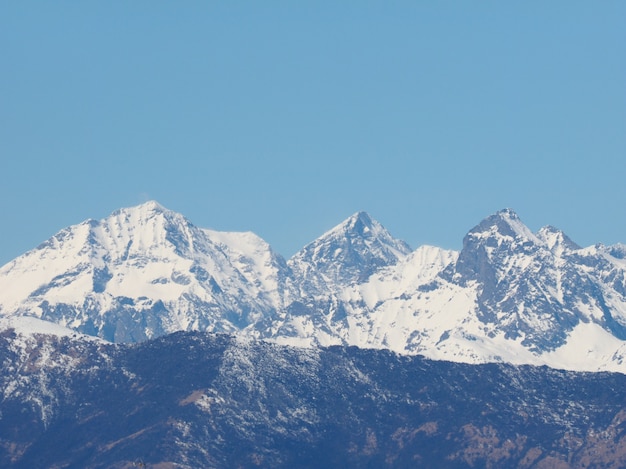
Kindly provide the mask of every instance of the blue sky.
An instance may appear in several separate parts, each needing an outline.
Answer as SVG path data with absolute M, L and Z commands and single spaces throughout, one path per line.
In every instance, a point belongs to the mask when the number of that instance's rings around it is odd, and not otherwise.
M 498 209 L 512 207 L 532 230 L 552 223 L 580 244 L 626 242 L 626 1 L 534 1 L 356 2 L 3 2 L 0 8 L 0 218 L 0 265 L 32 248 L 64 227 L 152 199 L 187 216 L 196 225 L 218 230 L 253 230 L 286 257 L 356 211 L 365 210 L 413 247 L 429 244 L 458 249 L 467 230 Z

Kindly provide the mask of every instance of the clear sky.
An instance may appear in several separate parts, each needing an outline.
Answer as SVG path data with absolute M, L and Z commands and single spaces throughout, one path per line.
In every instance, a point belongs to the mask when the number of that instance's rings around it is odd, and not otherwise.
M 626 243 L 626 2 L 620 1 L 296 1 L 265 1 L 1 2 L 0 11 L 0 265 L 34 247 L 64 227 L 151 199 L 187 216 L 197 226 L 222 230 L 252 230 L 286 257 L 356 211 L 365 210 L 413 248 L 425 243 L 458 250 L 467 231 L 484 217 L 510 206 L 533 231 L 548 223 L 563 230 L 580 245 Z

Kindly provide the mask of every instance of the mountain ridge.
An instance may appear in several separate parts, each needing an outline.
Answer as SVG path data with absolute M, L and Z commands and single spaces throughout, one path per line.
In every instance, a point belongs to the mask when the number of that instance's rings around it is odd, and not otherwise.
M 366 350 L 353 347 L 294 348 L 227 334 L 180 332 L 134 344 L 115 344 L 64 335 L 32 334 L 9 328 L 0 334 L 0 465 L 17 469 L 37 467 L 125 468 L 132 467 L 223 468 L 404 467 L 447 468 L 484 467 L 515 468 L 548 467 L 576 468 L 589 467 L 618 468 L 626 465 L 626 407 L 626 378 L 625 374 L 568 372 L 541 367 L 494 364 L 469 365 L 401 355 L 385 350 Z
M 460 252 L 425 245 L 413 250 L 404 242 L 396 239 L 365 211 L 355 213 L 286 260 L 253 232 L 224 232 L 197 227 L 185 217 L 152 201 L 138 206 L 117 210 L 103 220 L 89 220 L 62 230 L 42 244 L 0 268 L 0 316 L 33 316 L 115 342 L 136 342 L 182 330 L 237 333 L 287 344 L 307 346 L 354 345 L 471 363 L 495 362 L 524 363 L 593 371 L 608 370 L 626 372 L 626 249 L 625 245 L 579 247 L 562 231 L 547 225 L 534 234 L 511 208 L 491 214 L 467 232 Z

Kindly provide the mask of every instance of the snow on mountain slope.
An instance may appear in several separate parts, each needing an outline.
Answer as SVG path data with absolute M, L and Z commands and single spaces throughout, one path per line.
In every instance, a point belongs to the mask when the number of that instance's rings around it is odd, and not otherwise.
M 289 269 L 283 257 L 274 252 L 268 243 L 252 232 L 223 232 L 204 229 L 207 236 L 217 244 L 226 254 L 235 267 L 249 282 L 257 288 L 259 296 L 266 296 L 269 303 L 278 307 L 283 307 L 292 285 Z
M 198 228 L 184 217 L 151 201 L 137 207 L 119 210 L 102 221 L 89 220 L 63 230 L 42 245 L 0 268 L 0 317 L 32 316 L 115 342 L 134 342 L 180 330 L 225 331 L 266 338 L 285 344 L 310 346 L 341 344 L 390 349 L 396 352 L 471 363 L 498 361 L 547 365 L 577 370 L 626 370 L 626 245 L 580 247 L 555 227 L 545 227 L 534 234 L 509 208 L 489 216 L 468 232 L 459 253 L 425 245 L 412 252 L 404 242 L 394 239 L 385 228 L 362 211 L 355 214 L 308 245 L 287 262 L 254 233 L 231 233 Z
M 581 249 L 563 233 L 549 226 L 533 234 L 512 210 L 507 209 L 488 217 L 470 231 L 465 238 L 463 250 L 459 253 L 423 246 L 394 265 L 381 269 L 365 281 L 348 286 L 322 309 L 290 318 L 290 328 L 276 340 L 293 344 L 343 344 L 390 349 L 400 353 L 421 354 L 431 358 L 474 363 L 501 361 L 519 364 L 526 363 L 582 370 L 626 370 L 624 332 L 626 313 L 625 276 L 619 247 L 596 247 Z
M 621 323 L 603 308 L 604 294 L 595 274 L 584 268 L 578 249 L 561 234 L 555 232 L 549 240 L 545 228 L 538 237 L 521 226 L 519 219 L 512 211 L 508 210 L 491 216 L 469 232 L 464 241 L 464 245 L 457 262 L 443 273 L 442 278 L 462 286 L 475 282 L 478 289 L 478 316 L 481 322 L 492 325 L 511 339 L 521 338 L 524 345 L 532 350 L 543 351 L 554 349 L 565 343 L 568 333 L 582 321 L 593 321 L 619 337 L 624 339 Z M 588 310 L 579 306 L 581 302 L 589 306 Z M 620 308 L 616 317 L 621 317 L 624 310 Z M 559 238 L 565 242 L 549 242 Z
M 51 376 L 51 372 L 70 372 L 84 366 L 85 351 L 89 349 L 100 349 L 103 358 L 107 358 L 106 349 L 113 344 L 95 337 L 78 333 L 75 331 L 50 322 L 27 316 L 14 316 L 10 317 L 0 317 L 0 343 L 2 343 L 3 352 L 0 358 L 0 366 L 4 367 L 4 382 L 0 389 L 0 402 L 4 403 L 16 399 L 21 399 L 28 403 L 30 408 L 37 413 L 44 426 L 48 425 L 60 400 L 58 395 L 66 390 Z M 0 415 L 6 428 L 6 415 Z M 68 353 L 68 349 L 73 349 L 73 353 Z
M 301 286 L 300 291 L 305 296 L 325 295 L 329 291 L 336 292 L 347 286 L 364 281 L 379 269 L 396 263 L 412 252 L 407 244 L 394 238 L 381 224 L 374 220 L 366 212 L 358 212 L 327 232 L 294 255 L 288 263 Z
M 380 223 L 374 220 L 366 212 L 358 212 L 304 247 L 287 262 L 291 269 L 295 290 L 292 301 L 288 303 L 285 312 L 273 326 L 270 333 L 262 334 L 266 337 L 273 338 L 282 343 L 310 345 L 314 344 L 329 345 L 341 343 L 342 339 L 338 331 L 345 314 L 343 301 L 341 297 L 343 290 L 354 286 L 383 271 L 386 267 L 393 266 L 407 257 L 411 251 L 407 244 L 394 238 Z
M 78 333 L 74 330 L 49 321 L 42 320 L 31 316 L 11 316 L 9 317 L 0 317 L 0 333 L 6 331 L 10 330 L 21 336 L 44 335 L 59 337 L 71 337 L 76 340 L 79 336 L 82 340 L 106 342 L 96 337 Z
M 114 341 L 136 341 L 178 330 L 195 329 L 221 331 L 237 331 L 275 309 L 273 298 L 265 294 L 263 286 L 235 266 L 223 248 L 228 245 L 243 245 L 239 241 L 240 235 L 219 234 L 217 243 L 210 238 L 211 232 L 197 228 L 181 215 L 166 209 L 153 201 L 136 207 L 120 210 L 101 221 L 90 220 L 65 229 L 37 248 L 23 255 L 0 269 L 1 315 L 31 315 Z M 269 247 L 257 238 L 258 252 Z
M 424 245 L 408 255 L 396 264 L 383 269 L 370 277 L 367 281 L 354 286 L 346 291 L 349 299 L 356 300 L 362 298 L 368 307 L 373 308 L 381 302 L 401 296 L 410 290 L 430 282 L 448 265 L 459 257 L 457 252 Z
M 330 295 L 312 314 L 294 314 L 286 321 L 297 334 L 287 334 L 290 339 L 281 338 L 277 339 L 284 343 L 299 343 L 295 336 L 307 339 L 301 343 L 318 343 L 322 345 L 329 345 L 342 343 L 367 347 L 380 347 L 402 352 L 406 352 L 404 345 L 410 334 L 413 315 L 402 310 L 400 304 L 417 291 L 419 287 L 432 281 L 446 265 L 455 260 L 458 253 L 429 246 L 422 246 L 393 265 L 382 268 L 368 278 L 365 282 L 349 285 L 336 295 Z M 380 313 L 383 305 L 390 310 L 389 314 Z

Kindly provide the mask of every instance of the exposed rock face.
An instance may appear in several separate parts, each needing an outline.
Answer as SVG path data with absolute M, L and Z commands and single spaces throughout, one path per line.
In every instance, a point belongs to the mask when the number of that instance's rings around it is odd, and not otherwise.
M 302 249 L 288 261 L 298 282 L 303 285 L 302 292 L 304 296 L 325 296 L 328 291 L 338 291 L 350 285 L 364 282 L 374 273 L 384 267 L 395 264 L 409 254 L 411 250 L 407 244 L 392 237 L 386 229 L 364 212 L 358 212 Z
M 140 206 L 117 211 L 102 221 L 90 220 L 63 230 L 42 245 L 0 268 L 0 317 L 33 316 L 115 342 L 139 342 L 181 330 L 234 333 L 299 346 L 352 345 L 469 363 L 501 362 L 535 364 L 575 370 L 626 372 L 626 248 L 622 245 L 581 248 L 556 228 L 546 227 L 533 234 L 509 208 L 488 217 L 467 233 L 460 253 L 423 245 L 413 251 L 364 212 L 356 213 L 309 244 L 287 261 L 254 233 L 231 233 L 198 228 L 181 215 L 150 201 Z

